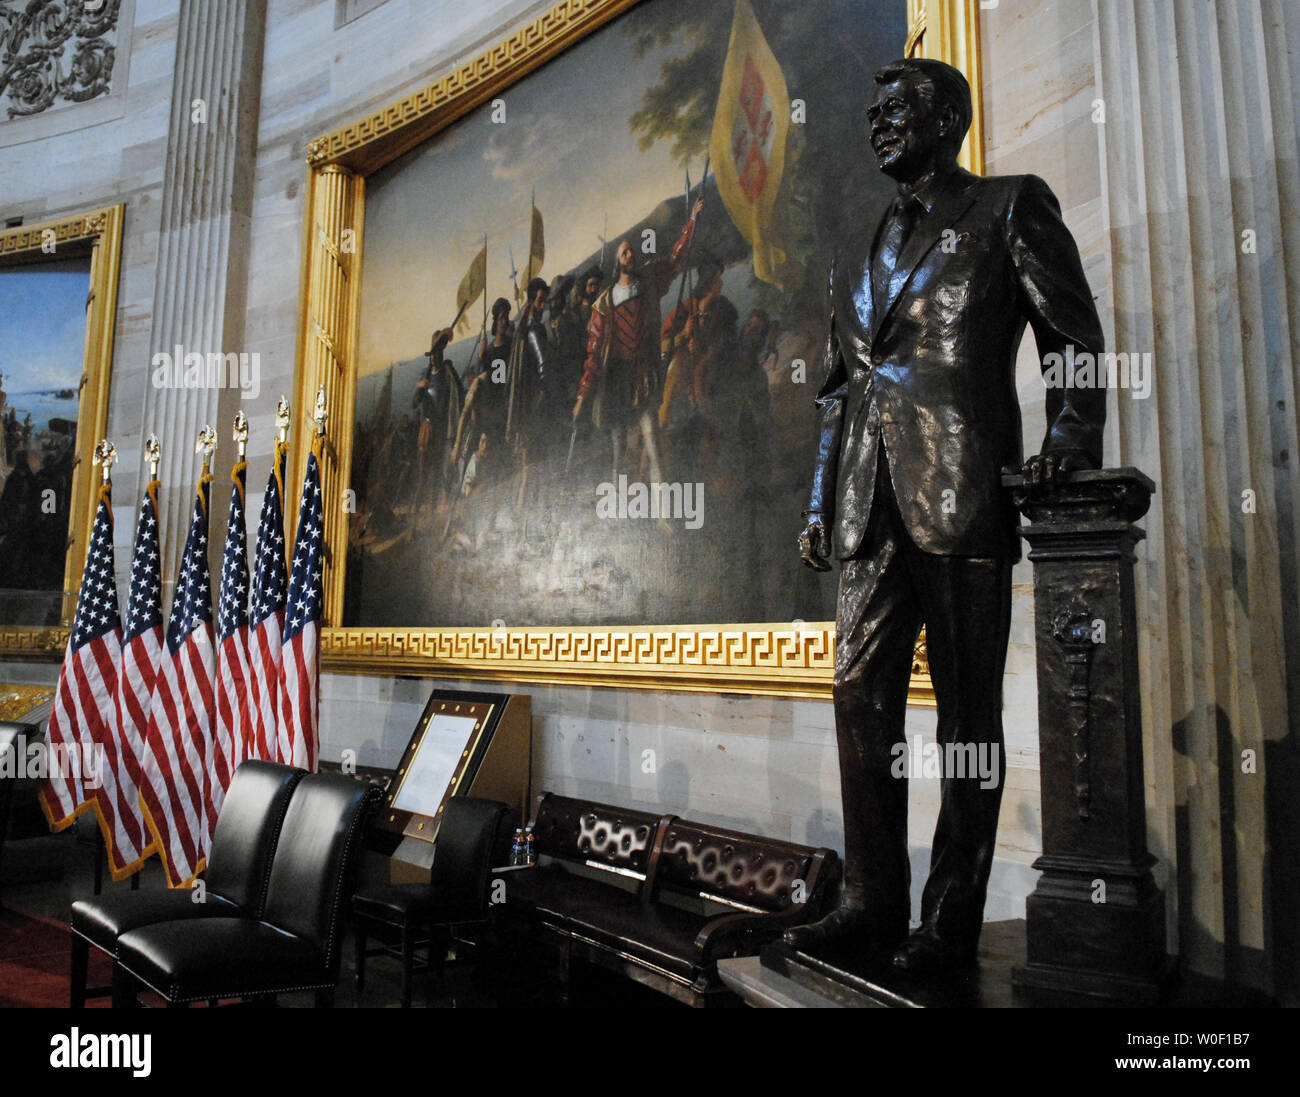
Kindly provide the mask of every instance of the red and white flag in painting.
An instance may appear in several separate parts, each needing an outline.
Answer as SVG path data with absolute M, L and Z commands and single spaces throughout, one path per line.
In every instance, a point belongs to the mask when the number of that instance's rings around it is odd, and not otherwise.
M 158 480 L 147 484 L 138 519 L 132 556 L 127 611 L 115 699 L 117 761 L 113 768 L 117 795 L 106 797 L 107 781 L 100 792 L 101 818 L 105 821 L 109 868 L 116 880 L 137 871 L 155 848 L 139 802 L 142 759 L 150 705 L 163 644 L 159 534 L 157 515 Z
M 250 688 L 247 757 L 280 762 L 278 735 L 278 689 L 285 605 L 288 583 L 284 549 L 282 491 L 286 446 L 277 442 L 273 465 L 261 506 L 256 544 L 249 624 Z
M 284 637 L 279 680 L 279 733 L 281 762 L 315 771 L 318 752 L 318 691 L 320 622 L 322 601 L 323 526 L 319 467 L 314 453 L 309 456 L 303 487 L 286 603 Z
M 111 725 L 121 639 L 121 631 L 114 567 L 111 485 L 103 484 L 99 491 L 97 507 L 72 628 L 47 729 L 48 769 L 37 790 L 44 814 L 53 830 L 62 830 L 95 804 L 95 788 L 103 773 L 103 743 L 114 734 Z
M 249 721 L 249 661 L 248 606 L 249 575 L 246 545 L 244 497 L 247 464 L 241 460 L 232 470 L 232 490 L 223 558 L 217 610 L 216 715 L 211 762 L 209 768 L 209 811 L 213 829 L 235 770 L 245 758 Z
M 207 554 L 211 476 L 205 473 L 200 479 L 166 631 L 166 646 L 155 684 L 146 736 L 141 800 L 171 887 L 188 886 L 203 867 L 209 825 L 206 782 L 214 704 L 214 660 L 210 582 Z

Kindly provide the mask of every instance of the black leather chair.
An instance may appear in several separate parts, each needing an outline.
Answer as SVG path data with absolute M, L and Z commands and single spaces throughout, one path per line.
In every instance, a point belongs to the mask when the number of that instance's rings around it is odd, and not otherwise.
M 484 922 L 486 916 L 492 861 L 501 861 L 503 841 L 513 817 L 510 808 L 502 802 L 470 797 L 452 797 L 447 801 L 439 827 L 429 883 L 371 885 L 353 897 L 353 924 L 358 1002 L 364 986 L 366 957 L 381 954 L 399 955 L 402 965 L 401 1006 L 409 1009 L 416 948 L 428 945 L 428 959 L 419 965 L 421 970 L 442 968 L 453 928 Z M 367 949 L 370 936 L 401 942 L 397 948 L 387 945 Z
M 133 1004 L 139 984 L 158 992 L 171 1006 L 228 998 L 273 999 L 277 994 L 315 990 L 318 1005 L 332 1005 L 338 978 L 344 910 L 361 841 L 381 791 L 345 775 L 312 773 L 302 778 L 293 793 L 274 853 L 261 918 L 235 916 L 158 923 L 125 933 L 119 938 L 113 985 L 114 1006 Z
M 0 761 L 12 753 L 12 758 L 4 762 L 4 766 L 16 776 L 0 778 L 0 869 L 2 869 L 4 846 L 7 836 L 14 789 L 17 784 L 18 759 L 26 749 L 27 740 L 36 740 L 39 736 L 39 726 L 29 724 L 4 722 L 0 724 Z
M 198 903 L 190 889 L 123 892 L 75 902 L 72 907 L 71 1006 L 81 1007 L 87 998 L 107 995 L 109 987 L 86 988 L 89 949 L 92 945 L 116 959 L 121 935 L 148 925 L 217 917 L 260 917 L 263 911 L 272 861 L 294 790 L 305 775 L 305 770 L 252 759 L 240 765 L 232 779 L 214 833 L 205 876 L 206 902 Z

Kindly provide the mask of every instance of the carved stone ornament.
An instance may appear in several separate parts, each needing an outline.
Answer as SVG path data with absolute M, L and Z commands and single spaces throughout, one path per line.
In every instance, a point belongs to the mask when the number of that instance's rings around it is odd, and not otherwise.
M 86 102 L 109 92 L 115 57 L 114 40 L 121 0 L 27 0 L 23 3 L 0 3 L 0 106 L 4 107 L 7 119 L 38 114 L 60 102 L 65 104 Z

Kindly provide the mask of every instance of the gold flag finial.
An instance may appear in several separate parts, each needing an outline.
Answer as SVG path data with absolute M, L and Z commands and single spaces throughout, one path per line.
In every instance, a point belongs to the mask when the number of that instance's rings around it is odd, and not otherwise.
M 212 456 L 217 447 L 217 433 L 211 425 L 207 425 L 200 431 L 195 448 L 195 453 L 203 453 L 202 475 L 209 475 Z
M 290 404 L 285 396 L 281 395 L 277 404 L 276 419 L 279 443 L 286 444 L 288 440 L 288 434 L 290 422 Z
M 117 461 L 117 452 L 115 447 L 108 439 L 104 439 L 94 448 L 92 461 L 94 465 L 101 466 L 102 474 L 102 483 L 106 485 L 111 484 L 111 465 Z
M 161 447 L 156 434 L 150 434 L 145 444 L 144 454 L 149 464 L 151 482 L 157 480 L 158 471 L 161 455 Z
M 243 411 L 239 409 L 234 418 L 232 437 L 237 446 L 238 459 L 240 462 L 244 461 L 249 430 L 247 417 Z
M 327 416 L 327 410 L 325 389 L 322 385 L 318 390 L 316 398 L 313 419 L 315 426 L 315 432 L 318 437 L 324 435 Z

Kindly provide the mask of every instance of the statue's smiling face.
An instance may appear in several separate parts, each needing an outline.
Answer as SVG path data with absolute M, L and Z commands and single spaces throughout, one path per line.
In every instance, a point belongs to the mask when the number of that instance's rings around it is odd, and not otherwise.
M 878 86 L 868 113 L 870 125 L 870 142 L 882 171 L 894 178 L 904 180 L 917 177 L 929 166 L 941 135 L 942 122 L 926 89 L 916 79 L 900 78 Z

